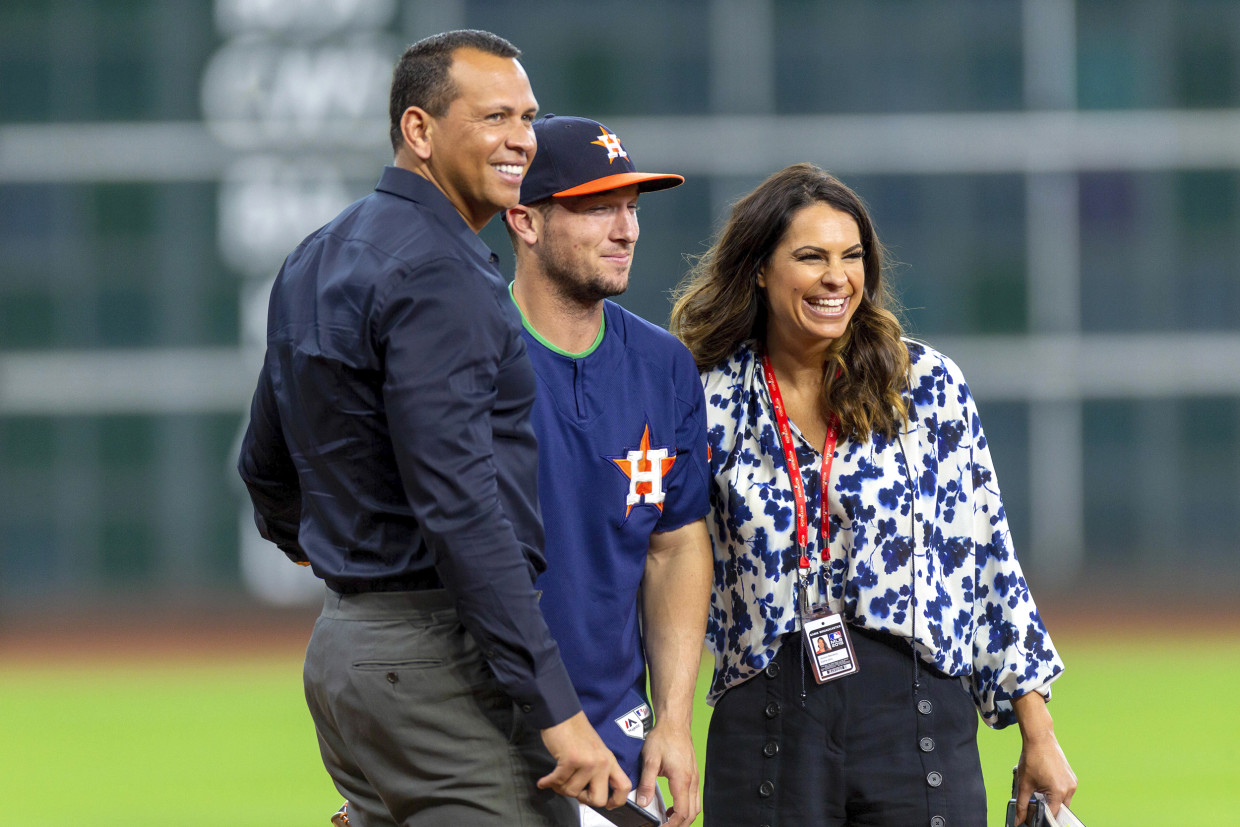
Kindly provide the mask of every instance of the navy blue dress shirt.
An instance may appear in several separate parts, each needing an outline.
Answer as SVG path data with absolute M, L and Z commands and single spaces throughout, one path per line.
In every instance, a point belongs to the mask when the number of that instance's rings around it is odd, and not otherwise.
M 537 446 L 529 420 L 536 384 L 521 336 L 521 321 L 490 251 L 433 183 L 406 169 L 386 167 L 374 193 L 353 204 L 302 243 L 286 260 L 271 291 L 266 352 L 238 467 L 252 498 L 259 532 L 297 562 L 305 562 L 337 592 L 445 587 L 454 597 L 461 620 L 479 644 L 500 684 L 525 710 L 531 724 L 544 729 L 573 715 L 581 708 L 539 607 L 533 581 L 545 567 L 537 494 Z

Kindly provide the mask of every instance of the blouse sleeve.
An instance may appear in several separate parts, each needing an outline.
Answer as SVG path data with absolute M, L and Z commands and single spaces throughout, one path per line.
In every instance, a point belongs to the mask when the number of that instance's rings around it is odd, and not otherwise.
M 959 368 L 945 358 L 945 368 L 955 380 L 955 402 L 959 410 L 959 459 L 965 463 L 960 476 L 961 487 L 970 493 L 971 503 L 960 502 L 959 507 L 971 509 L 975 574 L 972 597 L 973 643 L 973 663 L 971 691 L 984 721 L 991 727 L 1002 728 L 1016 722 L 1011 700 L 1033 690 L 1050 699 L 1050 685 L 1065 668 L 1039 615 L 1014 550 L 990 452 L 977 409 Z

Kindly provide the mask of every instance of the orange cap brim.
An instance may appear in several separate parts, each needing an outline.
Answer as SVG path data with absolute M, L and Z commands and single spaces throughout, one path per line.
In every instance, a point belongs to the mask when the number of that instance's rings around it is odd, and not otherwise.
M 684 182 L 683 176 L 671 174 L 645 173 L 634 172 L 630 173 L 621 173 L 596 179 L 560 192 L 554 193 L 552 197 L 565 197 L 592 194 L 637 184 L 640 192 L 655 191 L 675 187 Z

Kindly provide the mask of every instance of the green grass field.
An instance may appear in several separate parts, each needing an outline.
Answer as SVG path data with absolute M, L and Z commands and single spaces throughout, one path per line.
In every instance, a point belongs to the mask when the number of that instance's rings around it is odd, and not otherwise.
M 320 765 L 311 724 L 302 700 L 299 661 L 292 655 L 277 660 L 193 665 L 116 665 L 113 669 L 0 665 L 0 782 L 6 823 L 25 827 L 189 827 L 326 825 L 339 800 Z M 1070 669 L 1057 685 L 1052 706 L 1059 738 L 1081 782 L 1074 809 L 1089 825 L 1235 825 L 1240 759 L 1240 716 L 1233 694 L 1240 679 L 1240 641 L 1224 638 L 1186 648 L 1166 640 L 1062 638 L 1056 640 Z M 990 824 L 1001 824 L 1020 739 L 1014 727 L 1002 732 L 982 731 L 979 736 L 990 801 Z M 697 718 L 699 760 L 704 757 L 707 708 L 703 705 Z

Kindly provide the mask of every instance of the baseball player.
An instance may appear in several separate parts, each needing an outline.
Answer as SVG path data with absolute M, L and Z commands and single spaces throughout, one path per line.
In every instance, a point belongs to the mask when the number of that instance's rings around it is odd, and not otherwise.
M 512 297 L 521 312 L 525 341 L 539 384 L 532 419 L 539 444 L 539 497 L 545 525 L 548 567 L 535 584 L 543 592 L 540 604 L 588 718 L 635 785 L 631 799 L 663 815 L 655 776 L 666 776 L 674 805 L 668 824 L 690 824 L 699 812 L 698 771 L 690 736 L 691 711 L 710 591 L 712 556 L 703 518 L 709 511 L 704 402 L 697 370 L 687 350 L 667 332 L 606 300 L 626 290 L 638 232 L 638 194 L 680 185 L 682 176 L 639 172 L 619 138 L 602 124 L 583 118 L 546 115 L 533 124 L 539 149 L 522 184 L 520 203 L 503 214 L 517 255 Z M 607 824 L 592 809 L 581 807 L 582 825 Z

